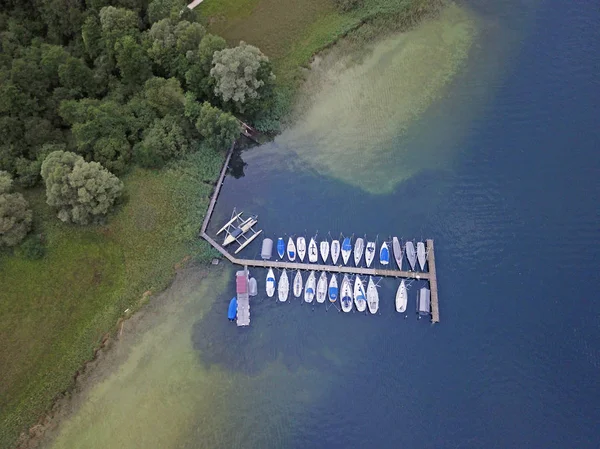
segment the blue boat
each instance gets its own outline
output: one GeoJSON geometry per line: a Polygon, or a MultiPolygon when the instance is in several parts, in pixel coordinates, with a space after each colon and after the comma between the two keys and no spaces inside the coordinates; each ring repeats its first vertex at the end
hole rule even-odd
{"type": "Polygon", "coordinates": [[[350,238],[346,237],[343,241],[342,245],[341,250],[342,257],[344,264],[347,264],[352,250],[352,246],[350,238]]]}
{"type": "Polygon", "coordinates": [[[279,237],[277,243],[277,251],[280,259],[282,259],[284,257],[285,251],[285,244],[283,238],[279,237]]]}
{"type": "Polygon", "coordinates": [[[238,298],[234,297],[230,300],[228,311],[228,318],[230,321],[234,321],[236,317],[237,313],[237,299],[238,298]]]}
{"type": "Polygon", "coordinates": [[[388,265],[390,260],[389,248],[386,242],[384,242],[381,247],[380,252],[380,263],[383,265],[388,265]]]}

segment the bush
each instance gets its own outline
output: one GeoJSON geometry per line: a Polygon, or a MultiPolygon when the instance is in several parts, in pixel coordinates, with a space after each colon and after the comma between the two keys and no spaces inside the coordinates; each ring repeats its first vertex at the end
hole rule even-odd
{"type": "Polygon", "coordinates": [[[334,5],[340,10],[346,12],[361,7],[363,3],[363,0],[333,0],[334,5]]]}
{"type": "Polygon", "coordinates": [[[6,172],[0,170],[0,246],[15,246],[23,240],[31,228],[32,220],[32,212],[27,202],[21,193],[11,193],[12,189],[12,177],[6,172]]]}
{"type": "Polygon", "coordinates": [[[46,250],[43,239],[41,235],[32,235],[23,241],[18,250],[18,254],[22,257],[29,260],[38,260],[44,257],[46,250]]]}

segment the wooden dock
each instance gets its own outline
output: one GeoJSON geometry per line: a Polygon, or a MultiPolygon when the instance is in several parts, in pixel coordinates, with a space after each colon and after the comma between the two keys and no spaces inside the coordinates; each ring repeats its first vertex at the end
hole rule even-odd
{"type": "Polygon", "coordinates": [[[236,323],[238,327],[246,326],[250,326],[250,309],[248,283],[249,276],[247,267],[245,265],[244,270],[236,272],[236,290],[237,306],[236,323]]]}
{"type": "MultiPolygon", "coordinates": [[[[306,270],[323,271],[342,274],[357,274],[367,276],[389,277],[425,280],[429,282],[431,295],[431,322],[437,324],[440,320],[439,313],[438,290],[435,260],[434,243],[433,239],[427,239],[426,246],[428,268],[427,272],[397,270],[393,268],[393,260],[390,264],[390,268],[370,268],[339,265],[327,265],[315,263],[307,263],[271,260],[239,259],[230,253],[205,232],[207,228],[215,206],[235,144],[235,142],[230,149],[227,156],[202,225],[200,235],[233,264],[243,266],[247,274],[248,267],[271,268],[294,270],[306,270]]],[[[249,297],[243,300],[242,308],[240,309],[240,298],[238,296],[238,325],[250,325],[250,310],[249,297]],[[248,324],[240,324],[239,314],[241,309],[243,314],[242,322],[248,324]]]]}

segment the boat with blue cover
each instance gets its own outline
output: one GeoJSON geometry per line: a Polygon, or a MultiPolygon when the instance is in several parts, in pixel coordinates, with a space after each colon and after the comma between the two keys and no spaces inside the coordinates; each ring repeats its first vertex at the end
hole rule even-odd
{"type": "Polygon", "coordinates": [[[332,275],[331,279],[329,283],[329,287],[328,291],[329,301],[333,303],[336,302],[338,295],[338,287],[337,278],[336,274],[332,274],[332,275]]]}
{"type": "Polygon", "coordinates": [[[390,260],[389,248],[386,242],[384,242],[381,247],[380,252],[380,263],[383,265],[388,265],[390,260]]]}
{"type": "Polygon", "coordinates": [[[280,259],[283,259],[285,252],[285,246],[284,239],[280,237],[277,242],[277,252],[280,259]]]}
{"type": "Polygon", "coordinates": [[[347,265],[350,255],[352,251],[351,239],[347,237],[343,239],[343,241],[341,249],[341,252],[344,265],[347,265]]]}
{"type": "Polygon", "coordinates": [[[237,313],[237,299],[238,298],[234,297],[230,300],[228,311],[228,318],[230,321],[234,321],[236,317],[237,313]]]}

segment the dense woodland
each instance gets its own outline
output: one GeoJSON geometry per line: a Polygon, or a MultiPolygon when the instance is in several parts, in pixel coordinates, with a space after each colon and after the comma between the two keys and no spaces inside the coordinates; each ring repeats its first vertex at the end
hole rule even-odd
{"type": "MultiPolygon", "coordinates": [[[[243,43],[230,49],[223,38],[207,33],[196,14],[185,7],[186,2],[178,0],[3,0],[0,21],[0,171],[7,184],[9,177],[17,188],[28,188],[45,181],[49,203],[57,207],[58,215],[63,221],[85,224],[103,213],[77,215],[72,209],[87,206],[105,213],[116,196],[105,192],[114,188],[113,177],[123,175],[132,164],[158,169],[172,159],[207,146],[213,149],[226,149],[239,134],[238,116],[252,122],[273,123],[272,110],[274,78],[269,60],[255,47],[243,43]],[[86,168],[76,183],[72,172],[76,166],[86,168]],[[71,191],[68,198],[56,198],[65,189],[71,191]],[[42,165],[51,154],[45,170],[47,174],[42,180],[42,165]],[[51,173],[52,160],[61,174],[51,173]],[[90,192],[77,193],[91,185],[90,192]],[[98,163],[88,167],[82,163],[98,163]]],[[[20,209],[24,201],[10,187],[0,192],[0,233],[21,236],[31,218],[20,209]]],[[[20,238],[0,239],[0,245],[14,245],[20,238]]]]}

